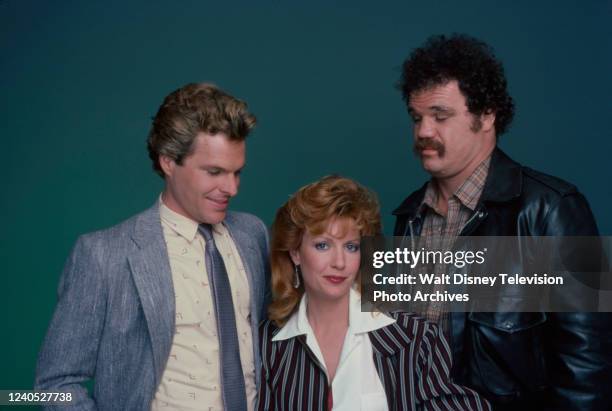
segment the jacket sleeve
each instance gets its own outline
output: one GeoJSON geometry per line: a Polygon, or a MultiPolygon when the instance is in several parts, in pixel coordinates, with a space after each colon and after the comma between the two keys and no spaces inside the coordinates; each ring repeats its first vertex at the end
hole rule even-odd
{"type": "MultiPolygon", "coordinates": [[[[548,345],[546,349],[552,386],[552,409],[583,410],[608,410],[612,400],[612,391],[609,386],[612,376],[612,313],[563,312],[546,314],[551,318],[548,345]]],[[[586,199],[579,192],[561,197],[549,210],[541,228],[541,235],[558,237],[577,236],[597,236],[598,232],[595,221],[586,199]]],[[[582,255],[588,255],[591,260],[593,255],[592,249],[586,253],[563,246],[564,254],[571,253],[572,266],[590,266],[593,261],[574,261],[582,255]]],[[[568,256],[560,255],[562,259],[568,256]]]]}
{"type": "MultiPolygon", "coordinates": [[[[427,322],[418,349],[417,363],[415,367],[416,376],[415,385],[415,392],[417,403],[421,410],[431,410],[466,411],[470,410],[487,411],[491,410],[490,404],[474,390],[455,384],[450,377],[450,371],[452,364],[450,348],[444,338],[440,333],[436,324],[427,322]]],[[[410,373],[410,370],[405,369],[403,374],[410,373]]]]}
{"type": "Polygon", "coordinates": [[[276,410],[275,404],[274,395],[271,388],[270,373],[269,371],[271,366],[271,341],[269,319],[261,324],[260,329],[260,347],[262,358],[261,377],[255,409],[256,411],[276,410]]]}
{"type": "Polygon", "coordinates": [[[106,291],[99,262],[85,237],[81,237],[77,242],[66,264],[60,280],[58,291],[58,302],[40,352],[37,365],[34,389],[64,392],[71,392],[72,402],[63,406],[58,404],[48,408],[55,410],[93,410],[97,408],[95,402],[82,383],[92,378],[96,367],[96,359],[104,321],[106,305],[106,291]]]}

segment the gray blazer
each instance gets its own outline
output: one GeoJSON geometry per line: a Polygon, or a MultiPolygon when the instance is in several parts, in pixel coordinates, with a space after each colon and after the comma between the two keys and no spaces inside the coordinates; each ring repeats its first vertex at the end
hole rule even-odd
{"type": "MultiPolygon", "coordinates": [[[[149,409],[168,359],[175,328],[175,299],[167,250],[162,229],[158,204],[114,227],[79,237],[65,266],[58,289],[58,302],[39,356],[36,374],[35,389],[70,391],[76,400],[66,410],[142,410],[149,409]],[[80,383],[93,378],[93,396],[80,383]]],[[[258,324],[265,316],[265,307],[269,291],[268,239],[266,227],[257,217],[242,213],[228,213],[224,221],[235,243],[246,269],[250,288],[251,314],[250,319],[254,342],[259,341],[258,324]]],[[[253,345],[257,380],[259,385],[261,359],[257,343],[253,345]]]]}

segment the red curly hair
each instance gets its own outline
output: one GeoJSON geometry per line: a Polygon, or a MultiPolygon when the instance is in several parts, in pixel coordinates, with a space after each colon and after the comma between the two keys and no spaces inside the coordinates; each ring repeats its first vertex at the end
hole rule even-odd
{"type": "MultiPolygon", "coordinates": [[[[326,176],[320,180],[305,186],[298,190],[277,212],[272,226],[271,239],[271,263],[273,300],[268,310],[269,318],[281,327],[297,308],[304,291],[303,285],[297,289],[293,287],[294,265],[290,257],[290,251],[299,248],[306,230],[314,236],[324,233],[331,219],[340,218],[354,221],[362,236],[375,236],[381,234],[381,225],[378,201],[374,193],[351,179],[338,176],[326,176]]],[[[359,281],[359,273],[356,281],[359,281]]]]}

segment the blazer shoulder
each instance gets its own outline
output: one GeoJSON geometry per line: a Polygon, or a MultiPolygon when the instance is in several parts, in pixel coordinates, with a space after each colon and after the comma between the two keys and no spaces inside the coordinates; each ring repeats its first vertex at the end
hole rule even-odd
{"type": "Polygon", "coordinates": [[[260,323],[259,330],[259,347],[264,368],[267,369],[278,360],[283,357],[290,344],[293,339],[277,341],[272,341],[273,337],[277,334],[280,329],[271,320],[267,319],[260,323]]]}
{"type": "Polygon", "coordinates": [[[232,211],[228,211],[226,217],[226,221],[230,224],[232,224],[244,229],[245,228],[265,228],[266,227],[262,220],[258,217],[252,214],[244,212],[232,211]]]}
{"type": "Polygon", "coordinates": [[[262,321],[259,326],[260,335],[262,339],[270,341],[280,328],[279,327],[275,325],[273,321],[269,319],[265,319],[267,320],[262,321]]]}
{"type": "Polygon", "coordinates": [[[232,211],[227,213],[225,221],[230,228],[235,228],[251,235],[258,239],[259,242],[262,247],[267,247],[268,239],[268,230],[262,219],[250,213],[232,211]]]}
{"type": "Polygon", "coordinates": [[[77,240],[77,244],[81,244],[92,249],[112,250],[116,252],[127,251],[136,246],[133,239],[137,225],[152,225],[151,221],[155,220],[159,224],[161,224],[159,219],[158,208],[154,207],[132,216],[121,222],[110,227],[83,234],[77,240]]]}
{"type": "Polygon", "coordinates": [[[80,240],[91,243],[95,243],[109,241],[121,241],[122,238],[132,233],[140,214],[138,214],[127,219],[113,226],[82,234],[79,238],[80,240]]]}
{"type": "Polygon", "coordinates": [[[390,316],[396,320],[396,323],[389,325],[391,326],[395,325],[402,332],[411,340],[417,339],[421,336],[426,335],[433,334],[437,335],[439,332],[439,328],[437,324],[426,319],[415,313],[398,311],[389,313],[390,316]]]}

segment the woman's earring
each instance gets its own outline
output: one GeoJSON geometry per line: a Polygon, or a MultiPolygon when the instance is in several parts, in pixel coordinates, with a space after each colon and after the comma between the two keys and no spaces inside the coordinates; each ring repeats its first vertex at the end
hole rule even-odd
{"type": "Polygon", "coordinates": [[[300,281],[299,265],[294,265],[295,270],[294,273],[293,287],[296,289],[300,287],[301,282],[300,281]]]}

